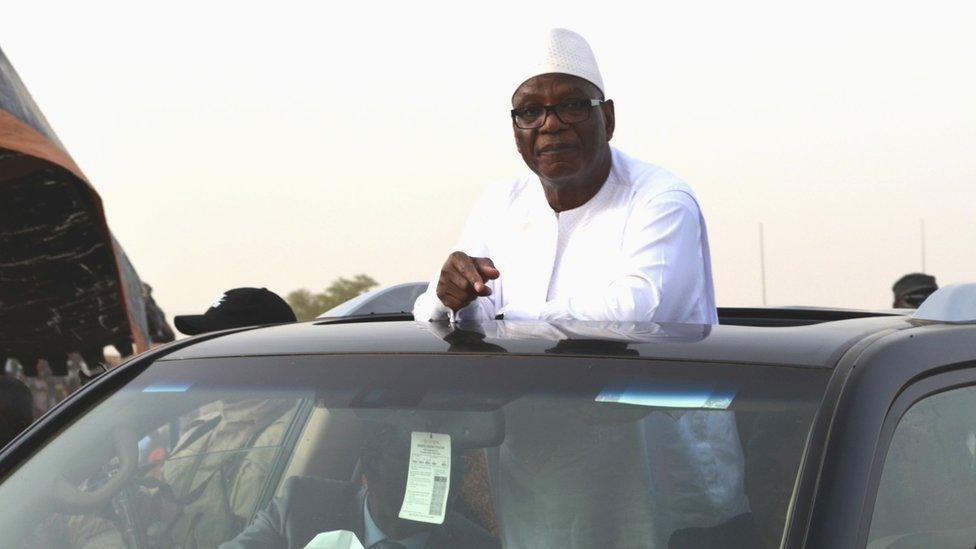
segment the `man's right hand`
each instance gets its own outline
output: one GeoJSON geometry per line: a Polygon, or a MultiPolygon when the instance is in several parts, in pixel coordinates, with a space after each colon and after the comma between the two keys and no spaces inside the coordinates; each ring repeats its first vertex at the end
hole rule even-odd
{"type": "Polygon", "coordinates": [[[441,270],[436,290],[436,295],[444,305],[456,312],[470,303],[478,297],[491,295],[491,289],[485,284],[489,280],[497,279],[501,274],[489,258],[473,258],[462,252],[456,251],[448,257],[441,270]]]}

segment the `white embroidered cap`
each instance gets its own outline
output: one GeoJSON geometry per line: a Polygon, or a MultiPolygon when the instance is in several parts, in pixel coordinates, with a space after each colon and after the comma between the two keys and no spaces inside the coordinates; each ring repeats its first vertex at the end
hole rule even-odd
{"type": "Polygon", "coordinates": [[[559,73],[568,74],[582,78],[592,83],[605,93],[602,77],[593,52],[586,40],[576,32],[567,29],[555,28],[548,32],[544,46],[542,59],[530,67],[516,88],[529,79],[542,74],[559,73]]]}

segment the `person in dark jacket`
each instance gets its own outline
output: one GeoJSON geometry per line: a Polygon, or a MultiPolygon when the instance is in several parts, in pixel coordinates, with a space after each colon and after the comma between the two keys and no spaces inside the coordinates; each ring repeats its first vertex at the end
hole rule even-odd
{"type": "Polygon", "coordinates": [[[407,487],[411,450],[410,433],[386,429],[373,432],[367,436],[360,459],[366,483],[331,480],[309,477],[291,477],[285,482],[282,496],[273,500],[240,535],[231,541],[221,545],[221,549],[303,548],[319,534],[343,530],[354,533],[366,549],[395,549],[500,548],[500,542],[487,531],[452,509],[464,471],[464,460],[452,459],[446,507],[441,524],[399,518],[407,487]]]}
{"type": "Polygon", "coordinates": [[[17,378],[5,375],[0,377],[0,449],[8,443],[33,422],[33,397],[29,388],[17,378]]]}

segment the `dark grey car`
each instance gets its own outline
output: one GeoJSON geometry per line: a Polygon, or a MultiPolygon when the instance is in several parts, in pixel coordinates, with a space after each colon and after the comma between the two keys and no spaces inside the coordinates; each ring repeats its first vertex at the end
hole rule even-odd
{"type": "MultiPolygon", "coordinates": [[[[277,525],[273,510],[287,507],[294,478],[350,486],[375,498],[393,497],[402,518],[414,481],[416,434],[443,437],[457,470],[419,493],[434,520],[460,516],[507,547],[796,547],[829,548],[974,547],[976,535],[976,325],[882,313],[807,309],[720,309],[720,325],[498,321],[481,324],[418,323],[405,316],[375,315],[372,322],[333,320],[232,331],[180,341],[135,358],[82,389],[6,448],[0,458],[0,547],[214,547],[258,528],[282,546],[303,548],[319,530],[337,529],[329,517],[299,529],[277,525]],[[398,453],[405,478],[363,484],[363,462],[378,446],[398,453]]],[[[354,524],[348,528],[360,540],[368,534],[354,524]]]]}
{"type": "Polygon", "coordinates": [[[376,314],[411,313],[416,299],[425,292],[428,286],[428,282],[409,282],[383,287],[367,292],[349,300],[319,315],[317,319],[357,316],[376,314]]]}

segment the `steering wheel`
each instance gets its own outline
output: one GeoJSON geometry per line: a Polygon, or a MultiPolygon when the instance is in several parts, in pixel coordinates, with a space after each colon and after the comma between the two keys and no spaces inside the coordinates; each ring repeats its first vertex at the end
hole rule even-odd
{"type": "Polygon", "coordinates": [[[83,491],[61,474],[55,479],[53,489],[53,497],[62,509],[73,514],[82,514],[94,511],[103,507],[117,494],[124,488],[137,469],[138,465],[138,436],[130,430],[125,428],[118,428],[113,431],[112,436],[115,449],[115,454],[118,458],[119,466],[116,474],[110,477],[102,486],[90,491],[83,491]]]}

